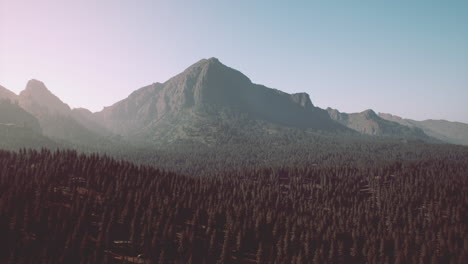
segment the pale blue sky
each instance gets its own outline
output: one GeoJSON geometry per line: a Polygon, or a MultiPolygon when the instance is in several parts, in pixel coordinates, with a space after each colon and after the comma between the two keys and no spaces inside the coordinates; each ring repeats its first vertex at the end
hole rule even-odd
{"type": "Polygon", "coordinates": [[[82,0],[78,1],[58,0],[0,0],[0,84],[17,93],[23,89],[28,79],[34,78],[44,81],[50,90],[73,107],[85,107],[95,111],[126,97],[134,90],[154,82],[163,82],[202,58],[217,57],[225,64],[241,71],[257,83],[288,92],[308,92],[315,105],[325,108],[329,106],[345,112],[356,112],[371,108],[378,112],[387,112],[418,120],[431,118],[468,122],[468,1],[399,1],[364,0],[360,1],[221,1],[112,1],[82,0]]]}

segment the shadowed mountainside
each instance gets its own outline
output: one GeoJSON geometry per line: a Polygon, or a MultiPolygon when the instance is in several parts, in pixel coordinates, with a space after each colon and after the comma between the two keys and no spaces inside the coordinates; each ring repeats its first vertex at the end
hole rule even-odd
{"type": "Polygon", "coordinates": [[[18,97],[19,105],[38,119],[44,134],[49,137],[67,141],[76,144],[94,144],[100,141],[101,135],[96,132],[100,126],[91,120],[86,120],[79,110],[73,112],[67,104],[63,103],[60,99],[47,89],[45,85],[40,81],[32,79],[28,83],[25,90],[20,93],[18,97]]]}

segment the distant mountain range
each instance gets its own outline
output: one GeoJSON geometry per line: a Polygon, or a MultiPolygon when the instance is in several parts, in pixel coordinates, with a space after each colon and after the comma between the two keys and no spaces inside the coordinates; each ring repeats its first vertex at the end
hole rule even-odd
{"type": "Polygon", "coordinates": [[[30,128],[34,133],[59,141],[85,145],[97,145],[118,140],[156,144],[161,144],[187,140],[199,142],[203,144],[217,144],[233,141],[239,142],[248,137],[262,137],[294,131],[313,131],[332,134],[361,134],[379,137],[386,137],[433,142],[439,140],[450,143],[468,145],[468,124],[444,121],[416,121],[404,119],[387,114],[377,114],[372,110],[349,114],[330,108],[325,110],[315,106],[307,93],[288,94],[278,90],[252,83],[249,78],[240,72],[224,65],[216,57],[202,60],[194,64],[181,73],[163,83],[154,83],[137,90],[124,99],[94,114],[86,109],[72,109],[47,89],[43,82],[36,80],[29,81],[24,90],[18,96],[0,85],[0,99],[11,101],[9,104],[3,102],[0,118],[5,119],[4,123],[30,128]]]}
{"type": "Polygon", "coordinates": [[[452,122],[444,120],[431,120],[417,121],[409,119],[404,119],[398,116],[393,115],[385,113],[379,113],[379,116],[384,119],[412,128],[418,128],[431,137],[436,138],[442,141],[454,144],[464,145],[468,145],[468,124],[463,123],[459,122],[452,122]]]}
{"type": "Polygon", "coordinates": [[[67,141],[74,144],[94,144],[99,141],[104,134],[100,134],[96,132],[100,126],[91,120],[87,120],[81,110],[71,110],[71,108],[48,90],[44,84],[37,80],[30,80],[27,84],[25,90],[21,92],[17,98],[19,105],[38,119],[43,131],[44,135],[55,139],[67,141]]]}
{"type": "Polygon", "coordinates": [[[415,139],[430,140],[430,136],[426,135],[420,128],[406,126],[399,123],[390,121],[380,117],[373,110],[369,109],[359,113],[350,113],[352,114],[342,113],[335,109],[327,108],[327,110],[331,118],[337,122],[363,134],[375,136],[400,137],[410,139],[415,139]]]}

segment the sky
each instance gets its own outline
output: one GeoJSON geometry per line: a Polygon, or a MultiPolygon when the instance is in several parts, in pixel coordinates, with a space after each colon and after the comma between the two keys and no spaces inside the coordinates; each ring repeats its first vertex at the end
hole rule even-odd
{"type": "Polygon", "coordinates": [[[217,0],[211,1],[79,0],[0,0],[0,84],[16,93],[24,89],[28,79],[42,80],[52,92],[72,107],[82,107],[97,111],[127,97],[132,91],[155,82],[163,82],[203,58],[217,57],[221,62],[244,73],[254,82],[291,93],[308,92],[315,106],[335,108],[343,112],[358,112],[369,109],[418,120],[429,119],[443,119],[468,123],[468,1],[397,0],[327,1],[261,1],[241,0],[231,1],[217,0]]]}

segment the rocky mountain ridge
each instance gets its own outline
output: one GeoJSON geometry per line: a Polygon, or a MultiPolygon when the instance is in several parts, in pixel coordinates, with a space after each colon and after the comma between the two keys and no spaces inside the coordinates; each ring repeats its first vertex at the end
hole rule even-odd
{"type": "Polygon", "coordinates": [[[421,129],[426,134],[430,136],[438,139],[444,142],[463,145],[468,145],[468,124],[463,123],[459,122],[453,122],[445,120],[432,120],[432,119],[420,121],[413,120],[409,119],[405,119],[401,117],[395,115],[384,113],[379,113],[379,116],[384,119],[401,124],[408,127],[421,129]]]}
{"type": "Polygon", "coordinates": [[[342,113],[335,109],[327,108],[327,110],[331,118],[337,122],[346,126],[360,133],[375,136],[381,136],[398,137],[410,139],[416,139],[429,140],[429,138],[421,129],[417,128],[404,126],[398,123],[383,119],[376,114],[373,110],[369,109],[359,113],[342,113]]]}
{"type": "Polygon", "coordinates": [[[389,115],[377,114],[371,109],[358,113],[342,113],[335,109],[329,108],[325,110],[315,106],[307,93],[298,93],[290,94],[254,83],[242,73],[223,64],[215,58],[201,60],[189,67],[181,73],[163,83],[154,83],[134,91],[126,98],[98,112],[94,113],[84,108],[72,109],[51,92],[42,82],[34,79],[29,81],[25,89],[18,96],[0,85],[0,98],[16,102],[38,120],[44,134],[49,137],[81,144],[89,144],[107,137],[116,137],[131,141],[154,142],[160,141],[169,142],[180,140],[195,140],[203,143],[221,141],[232,138],[241,138],[255,133],[258,138],[290,129],[321,131],[327,133],[351,133],[355,131],[365,135],[427,140],[433,137],[446,142],[461,144],[468,144],[464,139],[468,133],[463,123],[443,121],[418,121],[399,118],[389,115]],[[443,126],[452,128],[452,134],[444,130],[443,126]],[[438,128],[431,128],[435,123],[438,128]]]}

